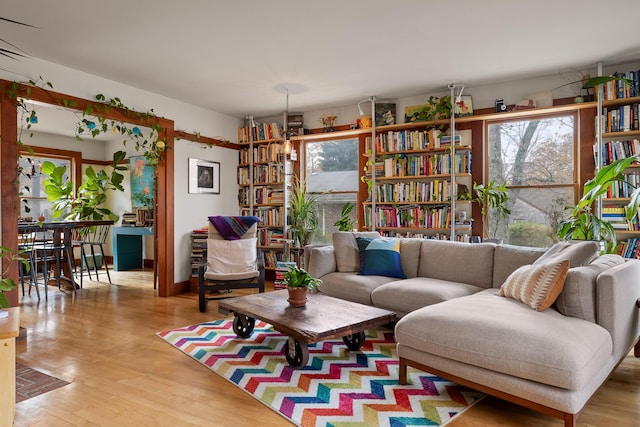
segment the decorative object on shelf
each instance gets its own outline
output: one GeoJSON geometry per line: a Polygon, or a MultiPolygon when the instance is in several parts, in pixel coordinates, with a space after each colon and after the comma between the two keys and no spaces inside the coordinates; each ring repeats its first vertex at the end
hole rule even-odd
{"type": "Polygon", "coordinates": [[[153,209],[153,199],[155,183],[155,171],[144,156],[132,156],[130,159],[130,176],[131,196],[132,208],[153,209]]]}
{"type": "Polygon", "coordinates": [[[338,227],[338,231],[354,231],[354,220],[351,216],[351,212],[352,212],[355,206],[352,202],[346,202],[341,209],[340,219],[335,222],[334,226],[338,227]]]}
{"type": "Polygon", "coordinates": [[[468,95],[464,95],[460,97],[460,100],[455,103],[455,110],[454,112],[456,117],[471,116],[473,115],[473,109],[472,96],[468,95]]]}
{"type": "Polygon", "coordinates": [[[396,120],[396,103],[376,103],[375,108],[375,120],[376,126],[382,126],[395,124],[396,120]]]}
{"type": "Polygon", "coordinates": [[[357,128],[362,129],[367,129],[372,127],[371,124],[372,124],[371,117],[370,115],[361,115],[356,121],[357,128]]]}
{"type": "Polygon", "coordinates": [[[334,130],[335,122],[337,118],[338,117],[334,114],[324,114],[320,119],[320,121],[323,126],[323,132],[333,132],[334,130]]]}
{"type": "Polygon", "coordinates": [[[220,163],[197,159],[189,158],[189,193],[201,193],[220,194],[220,163]]]}
{"type": "Polygon", "coordinates": [[[426,104],[405,107],[405,122],[431,121],[441,119],[446,119],[451,117],[451,96],[440,97],[431,96],[426,104]]]}
{"type": "Polygon", "coordinates": [[[287,287],[289,295],[288,302],[295,307],[301,307],[306,305],[307,300],[306,293],[315,289],[322,283],[320,279],[313,278],[307,271],[302,268],[295,266],[291,266],[284,276],[283,280],[287,287]]]}
{"type": "MultiPolygon", "coordinates": [[[[574,207],[568,207],[570,211],[569,217],[561,222],[558,232],[558,236],[563,239],[593,240],[606,243],[604,249],[605,253],[614,253],[617,244],[616,231],[611,223],[601,218],[596,212],[595,205],[598,199],[606,194],[611,184],[620,181],[625,181],[624,171],[634,162],[638,162],[639,158],[635,156],[616,160],[600,169],[594,178],[585,183],[582,197],[574,207]]],[[[625,215],[627,219],[633,218],[638,212],[638,206],[640,202],[640,187],[634,189],[630,196],[630,200],[625,208],[625,215]]]]}
{"type": "Polygon", "coordinates": [[[306,192],[306,181],[294,176],[292,182],[291,195],[289,205],[290,224],[291,234],[294,241],[294,245],[298,247],[303,247],[309,243],[312,236],[318,226],[317,197],[306,192]]]}

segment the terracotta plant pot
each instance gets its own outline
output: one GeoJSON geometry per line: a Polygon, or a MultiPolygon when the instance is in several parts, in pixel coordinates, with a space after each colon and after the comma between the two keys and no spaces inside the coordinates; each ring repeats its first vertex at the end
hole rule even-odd
{"type": "Polygon", "coordinates": [[[288,287],[289,296],[288,301],[291,306],[297,307],[301,307],[306,305],[307,299],[307,289],[303,287],[288,287]]]}

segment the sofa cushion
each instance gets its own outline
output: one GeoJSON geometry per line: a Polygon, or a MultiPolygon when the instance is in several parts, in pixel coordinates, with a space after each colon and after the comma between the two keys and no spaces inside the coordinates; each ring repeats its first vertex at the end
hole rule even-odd
{"type": "Polygon", "coordinates": [[[367,305],[372,305],[371,296],[372,291],[378,287],[384,284],[398,279],[383,276],[362,276],[354,272],[345,273],[335,272],[326,275],[322,277],[322,281],[317,290],[330,296],[367,305]]]}
{"type": "Polygon", "coordinates": [[[491,287],[493,278],[493,264],[495,244],[491,243],[481,243],[475,244],[426,239],[422,243],[418,276],[427,277],[469,284],[485,288],[491,287]]]}
{"type": "Polygon", "coordinates": [[[357,237],[356,239],[360,254],[360,275],[375,275],[392,277],[405,279],[406,277],[402,269],[400,257],[400,243],[399,239],[393,238],[378,238],[374,239],[366,237],[357,237]]]}
{"type": "Polygon", "coordinates": [[[450,299],[468,295],[481,291],[483,288],[467,284],[447,281],[438,279],[419,277],[403,280],[390,282],[378,287],[373,290],[371,297],[373,305],[393,311],[400,317],[405,315],[410,312],[429,305],[439,303],[450,299]]]}
{"type": "Polygon", "coordinates": [[[540,257],[533,264],[542,264],[555,261],[569,260],[571,268],[577,267],[589,264],[594,259],[599,255],[599,246],[597,242],[593,241],[567,242],[563,241],[557,243],[550,248],[540,257]]]}
{"type": "Polygon", "coordinates": [[[402,269],[407,278],[412,278],[418,276],[418,272],[420,257],[420,249],[424,239],[420,238],[402,238],[400,241],[400,254],[402,269]]]}
{"type": "Polygon", "coordinates": [[[502,285],[509,275],[518,268],[524,265],[531,264],[543,254],[548,249],[544,248],[539,248],[527,247],[504,244],[500,244],[495,247],[494,256],[493,287],[498,288],[502,285]]]}
{"type": "Polygon", "coordinates": [[[501,287],[499,291],[500,296],[508,297],[524,303],[538,311],[544,311],[552,305],[562,290],[569,266],[569,260],[561,261],[535,265],[526,265],[519,268],[510,275],[501,287]]]}
{"type": "Polygon", "coordinates": [[[579,318],[593,322],[597,322],[596,279],[600,273],[614,266],[625,262],[624,258],[618,255],[608,254],[597,258],[589,265],[569,269],[563,289],[555,303],[556,309],[561,313],[565,315],[579,318]]]}
{"type": "Polygon", "coordinates": [[[356,237],[363,237],[380,238],[380,234],[377,232],[335,232],[332,236],[332,240],[335,252],[336,262],[337,268],[339,272],[356,272],[360,270],[360,257],[356,239],[356,237]]]}
{"type": "Polygon", "coordinates": [[[417,350],[498,372],[566,389],[579,390],[589,383],[602,367],[610,363],[612,348],[611,335],[599,325],[579,319],[565,316],[552,309],[540,313],[512,299],[498,297],[496,289],[487,289],[472,295],[450,300],[411,312],[398,321],[395,330],[396,341],[403,346],[413,347],[417,350]]]}
{"type": "Polygon", "coordinates": [[[326,274],[336,271],[336,260],[334,248],[331,246],[319,246],[311,247],[307,246],[304,250],[305,260],[307,266],[307,270],[310,275],[315,278],[320,278],[326,274]]]}

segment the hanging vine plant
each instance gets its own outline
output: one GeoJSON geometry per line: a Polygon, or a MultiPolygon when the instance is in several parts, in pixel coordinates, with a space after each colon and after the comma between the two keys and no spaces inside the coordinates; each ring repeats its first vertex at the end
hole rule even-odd
{"type": "Polygon", "coordinates": [[[94,138],[102,134],[112,133],[124,136],[123,143],[126,147],[128,141],[134,141],[136,151],[142,152],[148,164],[155,167],[162,158],[164,151],[168,148],[166,141],[157,139],[162,127],[155,120],[154,110],[150,108],[149,112],[142,113],[132,110],[124,104],[118,97],[112,98],[107,98],[102,94],[96,94],[95,99],[99,104],[87,106],[82,112],[82,116],[76,125],[75,136],[78,141],[83,141],[83,136],[89,135],[94,138]],[[107,114],[112,108],[123,111],[127,114],[131,113],[142,122],[148,125],[150,130],[147,134],[137,126],[114,119],[108,119],[94,114],[99,112],[107,114]]]}

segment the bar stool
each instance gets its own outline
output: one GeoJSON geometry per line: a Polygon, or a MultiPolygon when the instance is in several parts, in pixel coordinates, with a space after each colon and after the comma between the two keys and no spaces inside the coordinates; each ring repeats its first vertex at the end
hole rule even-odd
{"type": "Polygon", "coordinates": [[[80,287],[82,287],[84,266],[86,264],[89,277],[91,280],[91,264],[96,275],[96,280],[99,280],[99,275],[98,264],[96,255],[100,255],[101,262],[104,266],[110,284],[112,284],[108,266],[105,259],[103,246],[105,243],[110,229],[110,225],[98,225],[86,227],[80,232],[81,240],[79,244],[81,251],[80,282],[80,287]],[[93,262],[89,264],[87,253],[85,247],[89,246],[91,257],[93,262]],[[99,254],[95,250],[99,248],[99,254]]]}
{"type": "MultiPolygon", "coordinates": [[[[35,244],[37,233],[39,229],[36,225],[31,226],[19,226],[18,247],[19,256],[27,260],[29,281],[29,289],[28,294],[30,295],[32,286],[35,286],[38,299],[40,301],[40,294],[37,281],[37,272],[35,248],[35,244]]],[[[27,268],[23,262],[20,262],[18,266],[23,298],[25,295],[25,277],[27,268]]]]}
{"type": "Polygon", "coordinates": [[[69,246],[65,244],[62,238],[60,229],[49,228],[45,225],[42,229],[43,233],[36,233],[42,236],[42,240],[36,240],[34,247],[36,258],[36,262],[43,264],[43,275],[45,291],[45,300],[48,296],[48,284],[50,277],[50,264],[55,262],[56,274],[58,288],[60,289],[61,285],[62,267],[61,263],[63,255],[66,260],[74,292],[76,288],[75,280],[73,278],[73,271],[71,252],[69,246]]]}

